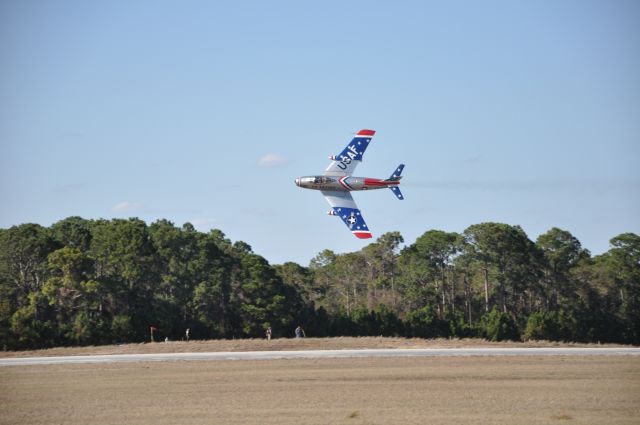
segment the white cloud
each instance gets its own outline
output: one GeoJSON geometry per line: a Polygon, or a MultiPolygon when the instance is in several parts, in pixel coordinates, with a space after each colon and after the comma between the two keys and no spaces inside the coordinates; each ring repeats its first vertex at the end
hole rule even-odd
{"type": "Polygon", "coordinates": [[[288,159],[281,155],[272,153],[268,153],[261,158],[258,162],[258,166],[266,168],[271,168],[280,166],[284,165],[288,163],[288,159]]]}
{"type": "Polygon", "coordinates": [[[124,202],[119,203],[111,207],[111,211],[116,212],[132,212],[139,211],[141,210],[143,206],[141,203],[124,201],[124,202]]]}

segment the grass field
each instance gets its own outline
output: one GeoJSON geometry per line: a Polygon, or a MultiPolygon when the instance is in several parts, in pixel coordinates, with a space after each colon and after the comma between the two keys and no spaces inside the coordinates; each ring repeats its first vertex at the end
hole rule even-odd
{"type": "Polygon", "coordinates": [[[137,363],[86,365],[59,365],[0,368],[0,424],[349,424],[640,424],[640,359],[636,357],[597,357],[460,357],[244,361],[137,363]]]}
{"type": "Polygon", "coordinates": [[[492,342],[480,339],[430,339],[386,337],[336,337],[332,338],[305,338],[299,339],[281,338],[268,341],[264,339],[212,340],[198,340],[187,343],[179,341],[171,342],[144,343],[78,347],[60,347],[40,350],[22,351],[0,351],[0,357],[52,356],[128,354],[194,352],[247,351],[319,350],[398,348],[466,348],[489,347],[581,347],[620,346],[613,344],[606,345],[539,341],[517,342],[492,342]]]}

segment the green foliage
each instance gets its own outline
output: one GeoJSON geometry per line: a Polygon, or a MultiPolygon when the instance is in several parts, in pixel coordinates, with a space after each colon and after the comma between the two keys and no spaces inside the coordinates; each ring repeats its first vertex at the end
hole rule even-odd
{"type": "Polygon", "coordinates": [[[91,230],[92,222],[76,216],[77,217],[69,217],[56,223],[51,226],[51,234],[56,241],[58,243],[63,246],[80,250],[82,252],[86,252],[90,246],[92,235],[91,230]]]}
{"type": "Polygon", "coordinates": [[[17,349],[40,348],[49,347],[55,345],[53,325],[50,321],[40,320],[38,317],[34,302],[17,309],[11,318],[11,327],[10,329],[12,338],[6,342],[14,342],[7,348],[17,349]]]}
{"type": "Polygon", "coordinates": [[[615,286],[619,291],[620,296],[618,312],[619,318],[623,324],[623,339],[640,342],[640,236],[630,233],[624,233],[610,240],[611,249],[607,258],[607,271],[609,278],[613,280],[615,286]]]}
{"type": "Polygon", "coordinates": [[[105,320],[100,314],[92,314],[86,311],[83,311],[75,315],[69,336],[77,345],[88,345],[97,344],[105,340],[104,335],[109,330],[105,320]]]}
{"type": "Polygon", "coordinates": [[[520,336],[517,325],[511,316],[506,313],[501,313],[495,306],[489,313],[484,316],[482,321],[484,334],[485,338],[492,341],[514,340],[519,340],[520,336]]]}
{"type": "MultiPolygon", "coordinates": [[[[537,260],[538,254],[535,247],[520,226],[512,226],[501,223],[482,223],[471,226],[464,231],[465,241],[465,255],[479,264],[486,277],[491,273],[495,278],[493,298],[493,305],[497,305],[503,313],[507,313],[510,305],[513,313],[518,314],[523,314],[516,300],[523,291],[535,284],[541,274],[537,260]]],[[[489,299],[488,292],[485,297],[489,299]]],[[[489,303],[485,307],[489,309],[489,303]]]]}
{"type": "Polygon", "coordinates": [[[378,325],[379,335],[384,336],[403,336],[406,332],[404,322],[398,317],[396,313],[384,304],[380,304],[375,312],[376,318],[378,325]]]}
{"type": "Polygon", "coordinates": [[[461,312],[449,315],[447,319],[449,327],[449,335],[453,337],[460,338],[468,338],[481,337],[483,336],[482,331],[476,324],[470,323],[464,318],[464,314],[461,312]]]}
{"type": "Polygon", "coordinates": [[[111,335],[115,342],[129,341],[134,334],[131,322],[131,317],[127,315],[122,314],[114,317],[111,323],[111,335]]]}
{"type": "Polygon", "coordinates": [[[448,321],[438,318],[437,314],[431,306],[426,306],[419,309],[413,310],[407,314],[406,319],[409,335],[413,337],[429,338],[444,337],[448,337],[450,333],[448,321]]]}
{"type": "Polygon", "coordinates": [[[31,223],[0,230],[0,348],[15,349],[149,340],[149,327],[154,325],[156,339],[180,340],[188,327],[192,338],[262,337],[270,325],[274,337],[292,337],[295,327],[302,324],[308,336],[369,335],[420,337],[484,337],[493,340],[535,339],[640,343],[640,237],[630,232],[611,238],[611,251],[593,258],[568,231],[554,228],[543,234],[533,243],[520,227],[499,223],[482,223],[470,226],[461,234],[430,230],[406,247],[399,232],[388,232],[359,251],[340,254],[324,249],[305,267],[292,262],[272,266],[243,241],[232,242],[218,229],[201,234],[189,222],[179,227],[164,219],[148,225],[140,219],[89,220],[71,216],[47,228],[31,223]]]}
{"type": "Polygon", "coordinates": [[[522,336],[523,340],[527,341],[530,340],[560,340],[560,325],[556,314],[541,312],[537,312],[532,314],[528,317],[525,329],[522,336]]]}
{"type": "Polygon", "coordinates": [[[30,293],[39,291],[47,276],[47,264],[46,260],[49,253],[59,247],[51,236],[49,230],[37,224],[22,224],[3,231],[0,235],[0,272],[5,283],[11,286],[16,291],[15,306],[22,306],[26,304],[30,293]]]}

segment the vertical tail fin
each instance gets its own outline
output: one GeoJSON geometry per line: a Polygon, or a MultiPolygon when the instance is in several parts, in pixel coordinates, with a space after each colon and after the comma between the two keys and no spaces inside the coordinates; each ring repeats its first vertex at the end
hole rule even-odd
{"type": "Polygon", "coordinates": [[[404,164],[400,164],[394,171],[391,175],[388,180],[398,180],[401,178],[401,174],[403,170],[405,165],[404,164]]]}

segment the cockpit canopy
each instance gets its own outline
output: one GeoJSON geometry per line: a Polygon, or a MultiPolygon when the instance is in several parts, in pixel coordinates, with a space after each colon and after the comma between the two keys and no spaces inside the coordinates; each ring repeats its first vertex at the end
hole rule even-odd
{"type": "Polygon", "coordinates": [[[337,179],[333,177],[325,176],[308,176],[304,177],[300,177],[300,182],[303,184],[325,184],[337,182],[337,179]]]}

